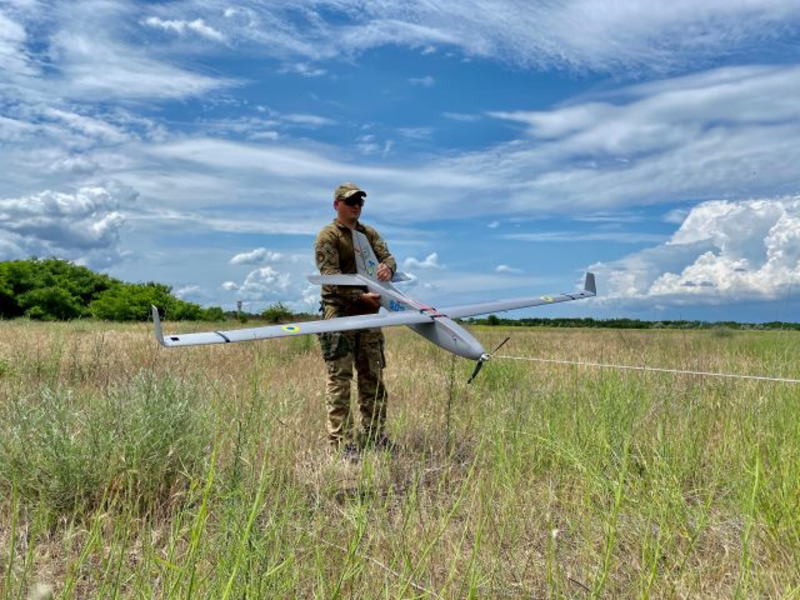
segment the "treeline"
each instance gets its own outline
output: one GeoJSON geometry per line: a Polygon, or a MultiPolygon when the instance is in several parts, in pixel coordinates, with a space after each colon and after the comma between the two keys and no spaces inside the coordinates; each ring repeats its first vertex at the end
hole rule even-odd
{"type": "Polygon", "coordinates": [[[90,317],[104,320],[121,321],[144,321],[150,319],[150,305],[157,306],[165,318],[172,320],[223,320],[225,315],[220,307],[204,308],[197,304],[184,301],[172,295],[170,286],[154,282],[142,283],[126,283],[64,260],[52,258],[45,259],[32,258],[25,260],[0,262],[0,318],[13,318],[25,316],[38,320],[67,320],[90,317]]]}
{"type": "Polygon", "coordinates": [[[495,315],[490,315],[486,318],[470,319],[470,323],[479,325],[502,326],[583,328],[653,329],[720,329],[743,330],[800,330],[800,323],[791,323],[778,321],[762,323],[741,323],[733,321],[722,321],[712,322],[693,320],[675,320],[647,321],[627,318],[607,319],[579,318],[526,318],[516,319],[500,318],[495,315]]]}

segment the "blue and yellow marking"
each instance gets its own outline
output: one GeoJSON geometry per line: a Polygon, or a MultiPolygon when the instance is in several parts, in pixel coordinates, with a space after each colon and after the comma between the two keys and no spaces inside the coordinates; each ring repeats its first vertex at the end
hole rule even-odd
{"type": "Polygon", "coordinates": [[[300,327],[295,325],[286,325],[281,327],[283,330],[291,333],[295,333],[300,331],[300,327]]]}
{"type": "Polygon", "coordinates": [[[375,262],[371,260],[370,259],[367,263],[367,271],[370,276],[374,274],[375,268],[375,262]]]}
{"type": "Polygon", "coordinates": [[[541,299],[546,302],[549,303],[555,302],[554,301],[554,299],[552,297],[548,296],[542,296],[541,299]]]}

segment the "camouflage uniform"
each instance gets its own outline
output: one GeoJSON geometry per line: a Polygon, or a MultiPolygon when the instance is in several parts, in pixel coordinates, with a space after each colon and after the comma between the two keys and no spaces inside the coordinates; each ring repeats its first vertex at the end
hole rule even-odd
{"type": "MultiPolygon", "coordinates": [[[[365,441],[379,439],[384,433],[386,414],[387,395],[383,382],[382,371],[385,366],[384,337],[380,329],[363,330],[320,334],[320,342],[327,369],[326,401],[328,417],[328,440],[335,447],[352,438],[352,423],[350,405],[351,383],[354,363],[357,371],[358,399],[361,417],[361,434],[365,441]]],[[[315,242],[316,263],[322,275],[357,273],[352,235],[348,227],[335,220],[320,231],[315,242]]],[[[368,290],[360,287],[327,285],[322,287],[322,310],[325,319],[376,312],[360,301],[360,295],[368,290]]],[[[367,237],[378,260],[396,272],[396,262],[382,238],[373,228],[357,223],[356,229],[367,237]]]]}

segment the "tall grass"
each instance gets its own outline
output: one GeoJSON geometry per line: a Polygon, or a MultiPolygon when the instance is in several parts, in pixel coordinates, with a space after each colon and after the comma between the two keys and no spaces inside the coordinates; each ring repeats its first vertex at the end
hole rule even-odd
{"type": "MultiPolygon", "coordinates": [[[[407,331],[389,330],[389,428],[402,447],[397,456],[370,452],[355,466],[328,456],[324,438],[323,366],[316,345],[300,339],[169,351],[157,348],[147,326],[51,325],[17,322],[0,324],[0,497],[0,599],[25,598],[39,583],[52,588],[58,598],[113,597],[180,598],[196,597],[445,598],[556,597],[793,597],[800,593],[800,387],[752,381],[718,380],[664,374],[617,372],[493,360],[470,387],[464,384],[473,365],[457,362],[407,331]]],[[[800,336],[783,332],[671,332],[516,330],[485,329],[474,332],[489,348],[511,333],[508,354],[799,377],[800,336]]]]}

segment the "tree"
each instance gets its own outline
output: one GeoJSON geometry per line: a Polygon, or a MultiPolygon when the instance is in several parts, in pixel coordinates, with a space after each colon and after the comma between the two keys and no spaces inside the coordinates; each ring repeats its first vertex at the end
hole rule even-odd
{"type": "Polygon", "coordinates": [[[63,288],[57,287],[45,287],[31,290],[20,296],[18,301],[26,316],[34,319],[51,321],[58,320],[69,320],[80,317],[83,313],[83,308],[80,304],[80,301],[63,288]]]}
{"type": "Polygon", "coordinates": [[[155,282],[140,284],[129,284],[61,259],[54,258],[42,259],[33,257],[26,260],[0,262],[0,318],[14,318],[24,316],[39,320],[67,320],[91,316],[107,320],[146,320],[150,318],[150,306],[155,305],[164,311],[166,318],[184,320],[221,320],[224,316],[219,306],[205,309],[198,305],[175,298],[169,286],[155,282]]]}
{"type": "Polygon", "coordinates": [[[261,313],[261,317],[272,323],[278,323],[287,321],[292,319],[294,315],[282,302],[278,302],[269,306],[261,313]]]}

